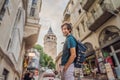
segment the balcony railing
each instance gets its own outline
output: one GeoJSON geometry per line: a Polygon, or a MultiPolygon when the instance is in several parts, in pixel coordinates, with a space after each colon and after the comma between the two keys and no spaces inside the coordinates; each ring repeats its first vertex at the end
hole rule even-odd
{"type": "Polygon", "coordinates": [[[115,0],[113,3],[113,5],[115,9],[119,9],[120,12],[120,0],[115,0]]]}
{"type": "Polygon", "coordinates": [[[106,3],[111,3],[111,4],[115,11],[116,10],[118,9],[120,12],[120,0],[114,0],[116,1],[112,0],[99,0],[99,3],[103,2],[106,3]]]}
{"type": "Polygon", "coordinates": [[[96,8],[96,12],[93,14],[92,15],[88,20],[87,23],[88,28],[92,31],[95,31],[97,29],[103,24],[110,18],[114,15],[112,12],[114,9],[112,5],[110,4],[103,4],[103,6],[102,4],[100,8],[99,6],[97,10],[96,8]]]}
{"type": "Polygon", "coordinates": [[[91,7],[95,0],[82,0],[81,3],[81,4],[84,10],[85,9],[87,12],[90,7],[91,7]]]}

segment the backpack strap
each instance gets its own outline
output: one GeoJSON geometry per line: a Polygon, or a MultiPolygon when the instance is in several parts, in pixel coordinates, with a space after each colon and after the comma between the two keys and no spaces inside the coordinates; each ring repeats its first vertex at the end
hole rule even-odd
{"type": "Polygon", "coordinates": [[[87,48],[83,43],[82,45],[81,41],[76,40],[76,39],[73,35],[73,37],[77,44],[78,45],[81,47],[81,52],[84,53],[86,53],[84,52],[88,49],[87,48]],[[84,50],[83,51],[83,49],[84,49],[84,50]]]}

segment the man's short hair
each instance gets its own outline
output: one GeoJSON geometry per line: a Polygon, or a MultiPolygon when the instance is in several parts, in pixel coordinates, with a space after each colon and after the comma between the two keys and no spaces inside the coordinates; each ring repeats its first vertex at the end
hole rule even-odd
{"type": "Polygon", "coordinates": [[[67,29],[71,31],[70,32],[72,31],[72,24],[70,23],[66,23],[62,24],[61,28],[63,28],[63,26],[67,26],[67,29]]]}

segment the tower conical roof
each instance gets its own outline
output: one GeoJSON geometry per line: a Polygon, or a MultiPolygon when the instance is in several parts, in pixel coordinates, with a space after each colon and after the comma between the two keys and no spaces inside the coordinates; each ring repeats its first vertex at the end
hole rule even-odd
{"type": "Polygon", "coordinates": [[[51,27],[50,27],[47,34],[54,34],[51,27]]]}

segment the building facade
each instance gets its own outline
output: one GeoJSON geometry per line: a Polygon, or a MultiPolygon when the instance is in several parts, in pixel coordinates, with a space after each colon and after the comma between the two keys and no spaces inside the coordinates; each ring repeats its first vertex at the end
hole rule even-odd
{"type": "MultiPolygon", "coordinates": [[[[120,66],[120,59],[119,61],[120,55],[120,49],[118,45],[120,44],[120,22],[119,24],[120,16],[120,0],[115,0],[117,1],[111,0],[70,0],[68,5],[65,10],[66,12],[66,9],[69,13],[69,16],[65,16],[63,21],[67,21],[69,17],[70,20],[67,22],[71,22],[73,26],[73,34],[77,39],[82,41],[87,47],[88,49],[86,53],[86,60],[89,65],[90,69],[91,69],[95,66],[97,66],[99,70],[100,73],[105,73],[109,74],[109,72],[107,72],[107,66],[106,68],[104,64],[109,63],[114,71],[112,73],[116,74],[118,79],[119,77],[120,79],[120,74],[119,76],[120,70],[119,72],[120,66]],[[67,17],[67,19],[65,19],[65,17],[67,17]]],[[[64,11],[64,15],[66,15],[65,13],[64,11]]]]}
{"type": "Polygon", "coordinates": [[[52,57],[52,58],[55,62],[55,59],[57,55],[57,40],[56,36],[53,32],[51,27],[50,27],[47,34],[45,35],[44,40],[44,49],[45,53],[52,57]]]}
{"type": "MultiPolygon", "coordinates": [[[[30,32],[29,31],[26,26],[27,25],[27,21],[28,17],[27,18],[28,13],[27,9],[28,11],[27,5],[30,0],[26,1],[27,0],[1,0],[0,3],[0,38],[1,36],[0,41],[0,79],[7,80],[17,80],[21,79],[23,68],[23,61],[25,53],[25,52],[27,49],[32,47],[35,43],[37,41],[37,37],[39,32],[40,28],[37,28],[37,29],[33,27],[34,28],[30,29],[34,31],[30,32]],[[36,40],[30,41],[27,40],[28,38],[31,39],[30,37],[35,38],[36,40]],[[30,43],[32,44],[29,44],[30,43]]],[[[40,3],[37,3],[37,7],[42,8],[40,7],[42,2],[41,3],[40,1],[42,0],[38,0],[40,3]]],[[[36,14],[40,14],[37,12],[41,10],[40,9],[38,10],[37,8],[36,14]]],[[[38,25],[40,24],[34,23],[38,25]]]]}
{"type": "Polygon", "coordinates": [[[41,27],[39,23],[40,18],[39,17],[39,13],[41,10],[41,8],[42,0],[28,0],[27,4],[24,4],[25,7],[27,12],[26,17],[25,29],[24,38],[26,42],[26,49],[30,49],[37,41],[39,33],[40,27],[41,27]],[[28,6],[25,6],[26,5],[28,6]]]}
{"type": "Polygon", "coordinates": [[[61,64],[62,52],[60,52],[57,56],[55,61],[56,67],[56,71],[58,72],[58,76],[60,79],[61,76],[61,72],[60,74],[61,70],[60,67],[61,69],[61,64]]]}
{"type": "Polygon", "coordinates": [[[56,64],[56,69],[59,73],[60,71],[61,61],[62,53],[61,51],[56,58],[55,62],[56,64]]]}

